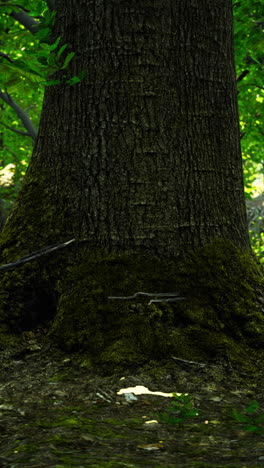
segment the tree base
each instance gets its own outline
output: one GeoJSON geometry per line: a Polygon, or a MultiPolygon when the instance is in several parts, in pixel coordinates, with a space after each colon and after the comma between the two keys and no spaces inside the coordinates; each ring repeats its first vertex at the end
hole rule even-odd
{"type": "Polygon", "coordinates": [[[221,357],[245,366],[250,349],[264,350],[264,319],[260,301],[263,290],[263,272],[261,268],[248,253],[241,252],[231,244],[219,240],[198,250],[182,263],[162,261],[153,257],[131,254],[117,254],[107,255],[97,252],[89,256],[86,261],[71,268],[68,275],[60,284],[60,296],[56,315],[50,330],[50,336],[66,351],[85,351],[93,363],[113,367],[139,366],[151,360],[159,361],[172,356],[178,358],[203,362],[213,362],[221,357]],[[156,303],[148,304],[149,298],[137,297],[128,301],[108,299],[113,296],[118,297],[130,296],[137,291],[156,293],[177,291],[187,299],[173,303],[156,303]]]}
{"type": "Polygon", "coordinates": [[[48,266],[46,261],[37,265],[27,264],[22,268],[5,273],[0,291],[1,303],[0,316],[5,338],[7,326],[11,331],[21,332],[49,322],[49,338],[67,352],[83,352],[91,363],[111,369],[140,366],[152,360],[161,361],[171,357],[199,362],[215,362],[221,357],[248,369],[254,359],[260,359],[260,354],[264,352],[263,271],[250,254],[242,251],[225,241],[217,240],[211,244],[199,249],[182,262],[162,260],[149,255],[106,253],[99,250],[82,254],[82,260],[75,259],[65,268],[53,259],[48,266]],[[171,303],[161,302],[148,304],[149,298],[138,296],[127,301],[109,298],[130,296],[139,291],[154,293],[176,292],[186,299],[171,303]],[[42,309],[37,308],[42,299],[42,309]]]}

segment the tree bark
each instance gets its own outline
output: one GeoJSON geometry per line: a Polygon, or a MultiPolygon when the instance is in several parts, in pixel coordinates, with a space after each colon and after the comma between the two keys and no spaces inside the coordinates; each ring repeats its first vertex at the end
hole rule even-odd
{"type": "MultiPolygon", "coordinates": [[[[173,7],[169,0],[154,2],[109,2],[91,1],[84,5],[74,1],[62,2],[58,7],[56,34],[76,52],[75,62],[68,72],[73,74],[85,70],[88,76],[77,86],[53,86],[46,89],[38,141],[26,179],[24,192],[31,177],[40,187],[44,183],[49,194],[49,200],[61,214],[63,238],[83,237],[111,249],[143,249],[163,256],[176,257],[184,251],[189,251],[215,237],[227,238],[248,248],[248,240],[244,199],[232,40],[231,2],[174,2],[173,7]],[[41,183],[43,173],[48,174],[41,183]]],[[[35,223],[44,217],[41,206],[35,223]]],[[[31,219],[25,223],[32,225],[31,219]]]]}
{"type": "MultiPolygon", "coordinates": [[[[243,251],[250,251],[244,198],[234,63],[231,0],[167,0],[93,1],[58,0],[54,34],[68,44],[67,53],[74,50],[75,56],[67,72],[69,77],[85,70],[86,78],[74,87],[64,84],[47,87],[37,141],[18,202],[4,230],[2,237],[3,260],[9,261],[51,244],[64,242],[72,238],[87,241],[86,253],[80,254],[81,248],[50,262],[46,260],[26,269],[23,282],[44,284],[31,293],[37,298],[31,309],[36,310],[40,295],[49,297],[47,303],[59,318],[53,329],[63,328],[63,321],[68,322],[65,290],[70,287],[68,281],[60,288],[63,272],[69,263],[75,268],[81,258],[91,262],[95,272],[102,261],[98,259],[104,250],[104,260],[109,252],[130,268],[136,265],[120,259],[126,251],[141,258],[142,252],[150,258],[166,259],[158,273],[159,282],[148,282],[148,286],[164,287],[172,281],[169,273],[162,279],[162,270],[168,261],[175,261],[218,238],[236,244],[243,251]],[[92,246],[96,246],[96,255],[91,257],[92,246]]],[[[85,291],[94,290],[91,272],[84,269],[82,275],[86,278],[85,291]]],[[[19,300],[15,298],[13,308],[20,302],[19,315],[25,316],[25,301],[21,292],[19,300]]],[[[111,268],[104,271],[98,284],[111,283],[111,268]]],[[[135,286],[135,291],[119,291],[121,296],[135,292],[144,282],[133,279],[129,287],[135,286]]],[[[100,314],[93,309],[92,316],[96,324],[100,314]]],[[[106,285],[107,294],[114,292],[106,285]]],[[[152,267],[146,274],[152,277],[152,267]]],[[[65,75],[64,69],[57,76],[65,75]]]]}

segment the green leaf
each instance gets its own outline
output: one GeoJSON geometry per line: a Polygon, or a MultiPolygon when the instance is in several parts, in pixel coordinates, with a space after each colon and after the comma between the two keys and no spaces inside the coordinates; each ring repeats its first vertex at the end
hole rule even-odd
{"type": "Polygon", "coordinates": [[[50,46],[50,51],[52,51],[56,49],[61,39],[61,36],[59,36],[54,43],[55,44],[50,45],[49,48],[50,46]]]}
{"type": "Polygon", "coordinates": [[[239,412],[235,409],[233,409],[232,413],[235,419],[240,422],[247,422],[248,420],[247,415],[246,417],[243,413],[239,412]]]}
{"type": "Polygon", "coordinates": [[[64,44],[59,50],[57,54],[56,53],[56,58],[58,62],[63,52],[68,46],[68,44],[64,44]]]}
{"type": "Polygon", "coordinates": [[[60,69],[64,69],[67,68],[68,65],[70,61],[71,61],[75,54],[75,52],[70,52],[72,53],[69,53],[65,59],[64,63],[62,67],[60,67],[60,69]]]}
{"type": "Polygon", "coordinates": [[[43,84],[47,86],[56,85],[61,83],[61,80],[48,80],[50,81],[45,81],[43,84]]]}
{"type": "Polygon", "coordinates": [[[86,70],[84,70],[81,72],[76,76],[71,77],[70,79],[65,82],[70,85],[74,85],[78,83],[83,80],[86,75],[86,70]]]}
{"type": "Polygon", "coordinates": [[[39,42],[39,47],[45,50],[49,51],[50,49],[50,45],[46,43],[42,42],[40,44],[39,42]]]}
{"type": "Polygon", "coordinates": [[[76,84],[80,82],[82,80],[77,76],[75,76],[66,81],[67,84],[71,85],[71,86],[76,84]]]}
{"type": "Polygon", "coordinates": [[[254,400],[253,400],[250,405],[246,408],[246,411],[249,413],[253,413],[259,408],[259,404],[254,400]]]}
{"type": "Polygon", "coordinates": [[[34,35],[41,41],[43,41],[43,42],[49,38],[51,31],[52,30],[48,27],[44,28],[40,28],[38,32],[34,35]]]}

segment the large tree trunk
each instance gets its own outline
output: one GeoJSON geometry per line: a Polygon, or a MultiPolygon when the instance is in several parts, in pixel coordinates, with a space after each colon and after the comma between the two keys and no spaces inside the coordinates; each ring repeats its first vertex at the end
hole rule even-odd
{"type": "MultiPolygon", "coordinates": [[[[14,322],[23,329],[48,317],[55,316],[51,333],[70,348],[84,346],[101,358],[110,349],[107,359],[117,360],[112,351],[120,352],[119,342],[124,338],[130,354],[142,330],[149,330],[148,338],[139,345],[138,353],[149,357],[154,350],[168,349],[173,339],[167,339],[167,325],[162,324],[158,334],[153,333],[151,320],[142,317],[141,308],[128,322],[129,306],[108,302],[108,295],[126,295],[141,287],[159,290],[172,288],[176,281],[176,260],[219,238],[225,241],[218,250],[212,246],[211,257],[217,256],[220,265],[224,264],[225,243],[233,242],[243,251],[249,251],[241,162],[232,35],[232,0],[173,0],[88,1],[58,0],[55,31],[76,55],[68,72],[70,76],[86,70],[86,77],[78,86],[63,85],[48,87],[45,94],[38,139],[17,205],[3,232],[2,239],[3,261],[12,260],[49,244],[76,238],[79,242],[73,250],[26,265],[23,269],[6,274],[2,294],[2,318],[6,321],[5,303],[9,307],[9,323],[14,322]],[[11,283],[14,294],[11,301],[8,295],[11,283]],[[168,259],[174,264],[167,269],[168,259]],[[46,305],[40,309],[40,301],[46,305]]],[[[175,315],[170,308],[169,327],[176,327],[175,315]]],[[[178,283],[189,298],[190,291],[178,277],[178,283]]],[[[210,304],[214,314],[218,313],[217,304],[210,304]]],[[[239,260],[233,269],[240,268],[243,262],[239,260]]],[[[252,265],[246,271],[254,274],[252,265]]],[[[193,279],[200,275],[199,267],[193,279]]]]}

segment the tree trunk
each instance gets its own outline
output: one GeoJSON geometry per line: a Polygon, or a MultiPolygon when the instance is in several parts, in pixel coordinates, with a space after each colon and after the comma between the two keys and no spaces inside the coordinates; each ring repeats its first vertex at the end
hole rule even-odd
{"type": "MultiPolygon", "coordinates": [[[[156,354],[172,345],[173,339],[168,337],[168,327],[176,328],[179,341],[175,307],[169,308],[169,322],[162,323],[158,332],[153,332],[153,314],[145,304],[131,317],[131,305],[110,302],[107,296],[126,296],[142,287],[162,292],[169,287],[175,289],[178,268],[176,261],[214,241],[214,247],[206,253],[207,263],[217,256],[219,265],[227,265],[224,259],[225,246],[233,242],[244,252],[249,250],[240,150],[232,33],[232,0],[173,0],[92,1],[58,0],[54,35],[62,37],[61,43],[68,43],[67,54],[72,50],[76,53],[67,73],[69,77],[85,71],[86,78],[74,87],[65,84],[64,69],[58,74],[64,83],[46,88],[38,138],[19,199],[2,235],[2,261],[10,261],[48,245],[76,238],[78,242],[75,247],[31,263],[5,274],[2,289],[2,321],[24,329],[53,316],[52,334],[68,348],[84,347],[101,359],[109,352],[105,360],[116,360],[125,343],[129,350],[125,359],[137,360],[139,353],[148,358],[156,347],[156,354]],[[142,335],[147,328],[149,332],[145,341],[142,335]],[[10,283],[14,294],[10,300],[10,283]],[[221,246],[215,239],[223,239],[221,246]]],[[[192,286],[186,289],[186,272],[182,266],[181,278],[177,279],[182,291],[189,297],[195,288],[195,302],[205,286],[196,289],[191,281],[199,282],[200,269],[191,271],[187,278],[192,286]]],[[[249,258],[250,268],[237,259],[230,281],[236,281],[237,268],[245,268],[252,282],[253,268],[249,258]]],[[[216,304],[210,304],[209,323],[219,311],[216,304]]],[[[194,333],[199,335],[207,320],[203,319],[194,333]]],[[[253,283],[257,286],[262,274],[258,270],[258,279],[253,283]]],[[[186,315],[186,305],[180,314],[186,315]]]]}

